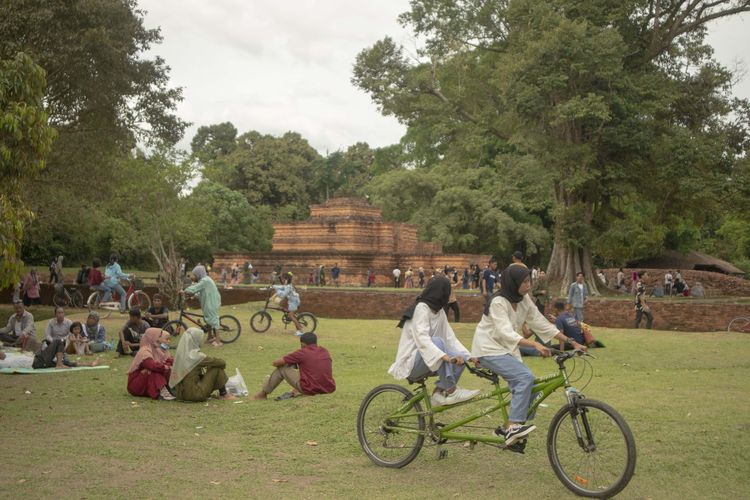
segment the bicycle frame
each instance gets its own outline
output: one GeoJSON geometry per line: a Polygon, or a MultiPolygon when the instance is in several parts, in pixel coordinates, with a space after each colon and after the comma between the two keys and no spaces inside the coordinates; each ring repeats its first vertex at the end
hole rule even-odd
{"type": "MultiPolygon", "coordinates": [[[[105,302],[100,299],[107,293],[102,290],[96,290],[100,297],[99,307],[103,308],[107,308],[115,310],[119,310],[119,298],[114,290],[110,290],[111,300],[105,302]]],[[[125,298],[126,304],[130,297],[137,291],[135,287],[134,280],[127,280],[129,285],[126,291],[125,298]]]]}
{"type": "MultiPolygon", "coordinates": [[[[505,441],[503,437],[457,432],[455,430],[475,420],[500,410],[502,414],[503,424],[508,425],[508,407],[510,403],[510,389],[506,387],[501,387],[498,381],[493,381],[494,389],[469,400],[448,406],[432,407],[424,378],[421,380],[414,396],[407,401],[395,412],[388,417],[387,422],[396,422],[393,426],[388,424],[385,428],[397,428],[401,432],[423,434],[428,437],[432,437],[439,442],[447,440],[475,442],[498,445],[503,445],[505,441]],[[435,425],[434,416],[462,406],[470,405],[486,400],[494,400],[492,406],[483,409],[453,422],[435,425]],[[420,430],[409,427],[401,427],[396,423],[399,419],[412,417],[419,415],[429,419],[429,424],[425,430],[420,430]],[[419,414],[410,410],[417,401],[425,404],[426,409],[419,414]]],[[[560,370],[557,374],[536,378],[532,391],[532,400],[529,410],[529,416],[533,415],[541,403],[551,394],[562,387],[570,388],[566,368],[560,363],[560,370]]],[[[570,402],[571,396],[566,392],[566,397],[570,402]]]]}

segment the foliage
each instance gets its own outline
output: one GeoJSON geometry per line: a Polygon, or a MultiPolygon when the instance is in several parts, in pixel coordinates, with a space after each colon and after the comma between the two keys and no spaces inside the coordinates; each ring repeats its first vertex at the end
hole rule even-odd
{"type": "Polygon", "coordinates": [[[43,108],[43,97],[46,83],[45,72],[25,54],[19,53],[9,60],[0,59],[0,268],[0,288],[13,284],[19,280],[23,266],[20,256],[24,228],[33,218],[33,214],[28,208],[22,187],[23,180],[36,178],[46,166],[45,162],[55,136],[54,130],[49,126],[47,116],[43,108]]]}
{"type": "Polygon", "coordinates": [[[559,0],[550,2],[489,0],[483,1],[415,0],[399,20],[423,43],[414,55],[387,37],[357,55],[352,82],[369,93],[384,114],[395,116],[409,128],[403,142],[414,167],[434,168],[447,163],[480,168],[502,154],[531,155],[544,173],[500,170],[509,182],[542,183],[552,206],[554,244],[550,267],[553,277],[570,277],[578,269],[592,276],[592,253],[604,260],[628,258],[642,251],[697,244],[695,228],[704,228],[707,214],[716,213],[718,194],[727,190],[727,180],[737,159],[742,157],[747,139],[747,103],[730,98],[732,74],[711,60],[711,49],[704,44],[706,22],[750,9],[750,2],[675,2],[657,6],[652,2],[579,1],[559,0]],[[647,228],[644,241],[632,246],[631,228],[647,228]],[[612,252],[612,243],[627,244],[624,251],[612,252]]]}

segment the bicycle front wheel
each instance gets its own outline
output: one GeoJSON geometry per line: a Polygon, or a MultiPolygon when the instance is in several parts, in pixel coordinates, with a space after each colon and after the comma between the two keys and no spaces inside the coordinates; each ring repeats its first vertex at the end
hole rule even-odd
{"type": "Polygon", "coordinates": [[[271,324],[272,319],[269,313],[265,311],[258,311],[251,317],[250,322],[251,327],[254,331],[258,333],[262,333],[268,330],[271,324]]]}
{"type": "Polygon", "coordinates": [[[55,294],[52,300],[53,304],[57,307],[67,307],[71,302],[69,294],[66,291],[61,294],[55,294]]]}
{"type": "Polygon", "coordinates": [[[143,312],[148,310],[151,306],[151,301],[148,295],[144,292],[140,290],[136,290],[128,299],[127,306],[128,304],[128,309],[138,308],[143,312]]]}
{"type": "Polygon", "coordinates": [[[162,328],[162,330],[167,331],[170,335],[174,337],[179,335],[188,329],[187,328],[186,324],[181,321],[177,320],[172,320],[165,324],[162,328]]]}
{"type": "Polygon", "coordinates": [[[241,332],[241,325],[238,319],[230,315],[224,315],[219,318],[220,322],[220,327],[215,331],[222,343],[232,343],[238,338],[241,332]]]}
{"type": "Polygon", "coordinates": [[[72,305],[77,308],[83,308],[84,306],[84,299],[83,294],[79,291],[81,290],[75,290],[71,295],[72,305]]]}
{"type": "Polygon", "coordinates": [[[727,328],[727,332],[731,332],[750,333],[750,317],[738,317],[731,320],[727,328]]]}
{"type": "Polygon", "coordinates": [[[566,487],[578,495],[596,498],[608,498],[617,494],[625,488],[633,475],[636,462],[636,450],[633,435],[623,417],[607,404],[595,400],[579,399],[574,406],[568,404],[561,408],[551,421],[547,441],[548,456],[555,474],[566,487]]]}
{"type": "Polygon", "coordinates": [[[392,383],[376,387],[366,396],[361,404],[357,418],[357,433],[359,441],[366,455],[377,465],[394,468],[401,468],[413,461],[419,453],[424,441],[425,421],[421,406],[417,401],[409,406],[408,402],[414,395],[404,387],[392,383]]]}
{"type": "Polygon", "coordinates": [[[317,318],[311,313],[304,312],[297,315],[297,319],[302,329],[300,330],[304,333],[316,331],[317,323],[317,318]]]}

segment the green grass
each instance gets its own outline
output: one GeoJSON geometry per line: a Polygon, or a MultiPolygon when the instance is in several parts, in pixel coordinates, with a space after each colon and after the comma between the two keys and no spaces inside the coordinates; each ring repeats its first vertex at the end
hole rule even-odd
{"type": "MultiPolygon", "coordinates": [[[[450,445],[447,459],[437,460],[434,447],[425,447],[414,462],[399,471],[374,466],[359,448],[354,421],[362,397],[375,385],[394,382],[386,371],[393,360],[400,333],[394,321],[320,319],[319,323],[320,344],[331,350],[338,389],[334,394],[286,401],[182,403],[153,401],[130,396],[126,390],[126,373],[130,360],[104,357],[111,370],[25,376],[0,376],[0,419],[4,433],[0,498],[86,497],[141,498],[208,498],[291,497],[318,498],[554,498],[571,497],[552,472],[545,452],[546,425],[563,401],[561,393],[550,397],[536,419],[538,427],[523,456],[480,445],[473,450],[450,445]]],[[[594,332],[608,347],[597,351],[592,381],[584,391],[588,397],[607,401],[625,417],[635,434],[638,453],[637,473],[620,498],[747,498],[750,494],[750,393],[745,385],[750,378],[747,335],[598,329],[594,332]]],[[[251,392],[257,391],[264,377],[271,371],[270,361],[299,346],[290,328],[284,332],[277,312],[270,331],[256,335],[248,326],[248,317],[258,304],[228,307],[223,312],[237,315],[244,329],[236,344],[205,350],[227,360],[230,375],[239,367],[251,392]]],[[[526,361],[537,375],[555,372],[553,361],[534,359],[526,361]]],[[[456,333],[469,346],[474,325],[459,324],[456,333]]],[[[460,385],[470,388],[487,387],[486,383],[466,373],[460,385]]],[[[109,336],[125,319],[107,320],[109,336]]]]}

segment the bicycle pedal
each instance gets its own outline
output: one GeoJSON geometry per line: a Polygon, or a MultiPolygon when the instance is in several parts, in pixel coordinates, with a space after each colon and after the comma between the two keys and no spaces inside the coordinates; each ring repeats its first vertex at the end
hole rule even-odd
{"type": "Polygon", "coordinates": [[[512,452],[521,454],[525,454],[525,450],[526,446],[528,440],[524,439],[505,447],[507,450],[512,452]]]}
{"type": "Polygon", "coordinates": [[[439,460],[447,458],[448,452],[448,450],[442,449],[438,449],[437,452],[437,459],[439,460]]]}

